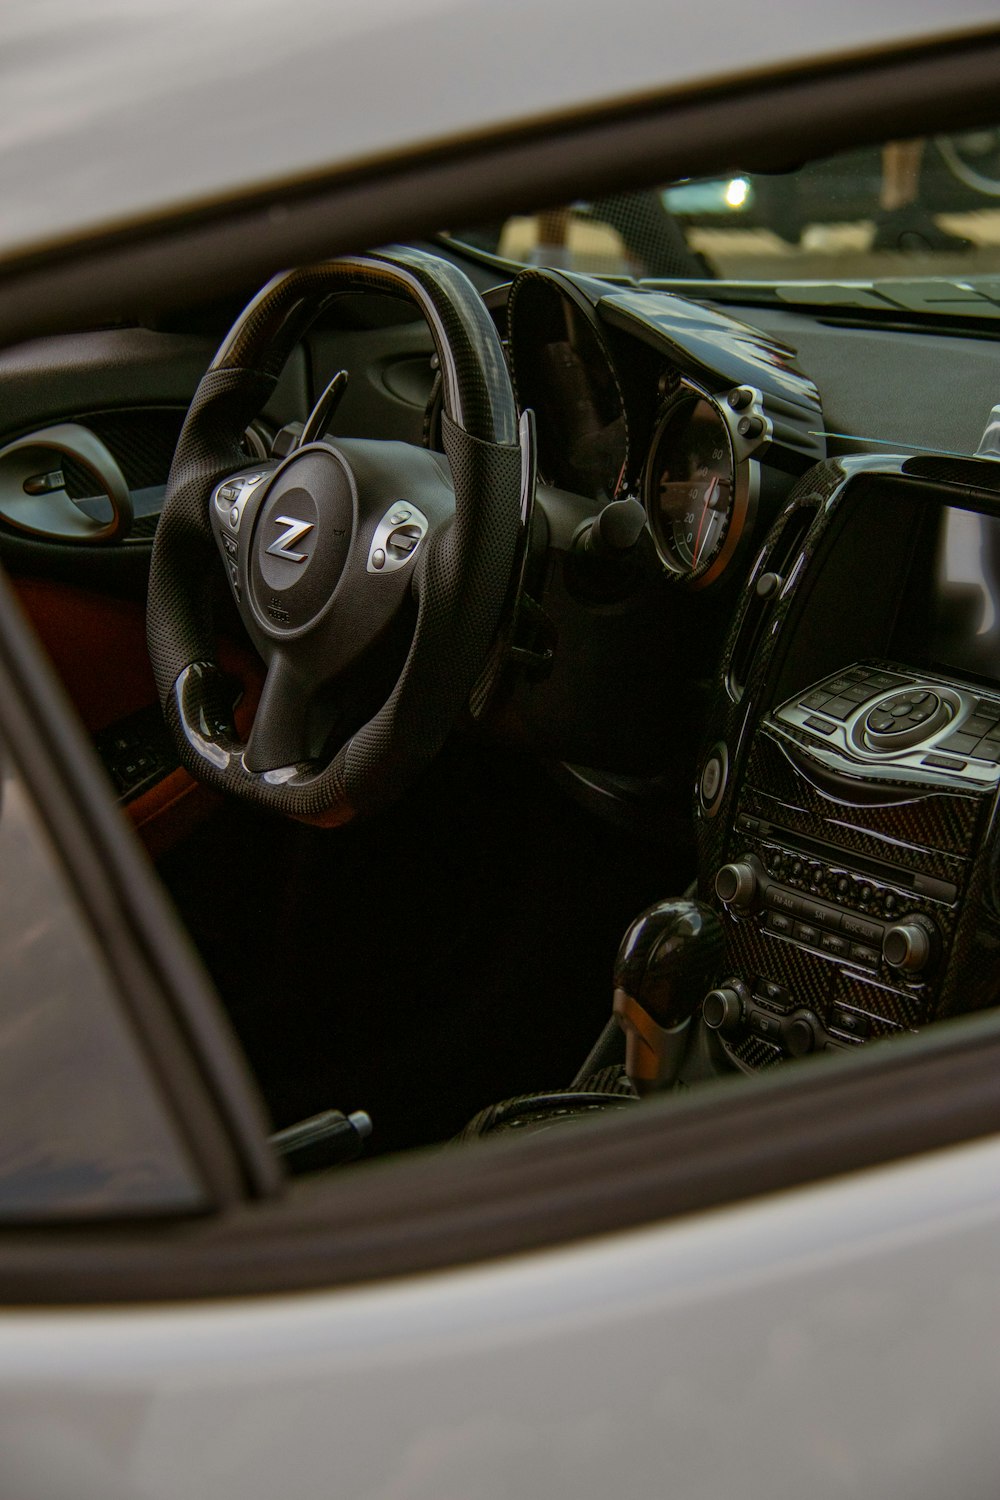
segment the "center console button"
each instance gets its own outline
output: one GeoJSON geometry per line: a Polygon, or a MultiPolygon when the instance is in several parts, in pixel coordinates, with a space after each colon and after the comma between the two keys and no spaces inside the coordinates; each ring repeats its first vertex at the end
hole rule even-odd
{"type": "Polygon", "coordinates": [[[794,935],[797,940],[809,946],[815,947],[819,946],[821,933],[819,928],[811,924],[799,921],[794,927],[794,935]]]}
{"type": "Polygon", "coordinates": [[[781,910],[797,916],[802,914],[803,902],[796,894],[779,886],[770,886],[765,893],[765,905],[774,910],[781,910]]]}
{"type": "Polygon", "coordinates": [[[753,1007],[749,1013],[749,1023],[752,1030],[774,1042],[780,1041],[782,1030],[782,1022],[777,1018],[753,1007]]]}
{"type": "Polygon", "coordinates": [[[927,767],[955,771],[965,770],[968,762],[952,757],[931,754],[923,757],[921,764],[927,767]]]}
{"type": "Polygon", "coordinates": [[[857,704],[846,698],[836,697],[824,704],[822,712],[838,720],[843,720],[849,717],[856,710],[857,704]]]}
{"type": "Polygon", "coordinates": [[[896,722],[892,715],[887,713],[880,709],[870,712],[866,721],[867,727],[876,732],[880,733],[891,732],[896,726],[896,722]]]}
{"type": "Polygon", "coordinates": [[[789,1008],[792,1003],[792,995],[785,987],[771,981],[761,980],[758,984],[759,993],[773,1004],[782,1008],[789,1008]]]}
{"type": "Polygon", "coordinates": [[[853,1036],[863,1038],[870,1034],[871,1027],[867,1016],[842,1006],[834,1006],[830,1016],[830,1026],[853,1036]]]}
{"type": "Polygon", "coordinates": [[[833,930],[839,929],[841,922],[841,914],[837,909],[804,898],[800,903],[799,910],[801,917],[805,920],[833,930]]]}
{"type": "Polygon", "coordinates": [[[823,951],[837,957],[844,957],[848,955],[850,946],[845,938],[831,932],[826,932],[822,935],[820,945],[823,951]]]}
{"type": "Polygon", "coordinates": [[[977,743],[977,736],[967,734],[961,731],[956,731],[939,741],[939,747],[960,754],[968,754],[973,751],[977,743]]]}
{"type": "Polygon", "coordinates": [[[850,958],[869,967],[878,967],[881,955],[879,949],[861,944],[852,944],[850,948],[850,958]]]}
{"type": "Polygon", "coordinates": [[[790,935],[794,927],[793,917],[781,912],[771,911],[766,915],[765,926],[770,931],[782,935],[790,935]]]}
{"type": "Polygon", "coordinates": [[[924,696],[928,701],[914,705],[908,717],[911,724],[918,724],[925,722],[934,715],[936,707],[936,702],[929,694],[924,696]]]}
{"type": "Polygon", "coordinates": [[[841,930],[849,937],[871,944],[881,946],[883,931],[882,925],[868,920],[852,912],[844,911],[841,914],[841,930]]]}

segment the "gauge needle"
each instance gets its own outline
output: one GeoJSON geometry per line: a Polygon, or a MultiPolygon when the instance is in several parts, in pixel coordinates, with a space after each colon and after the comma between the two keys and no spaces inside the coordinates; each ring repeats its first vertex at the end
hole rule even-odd
{"type": "Polygon", "coordinates": [[[706,496],[696,538],[692,564],[692,568],[696,568],[698,563],[702,533],[706,517],[718,490],[719,480],[718,475],[713,475],[711,480],[706,490],[706,496]]]}

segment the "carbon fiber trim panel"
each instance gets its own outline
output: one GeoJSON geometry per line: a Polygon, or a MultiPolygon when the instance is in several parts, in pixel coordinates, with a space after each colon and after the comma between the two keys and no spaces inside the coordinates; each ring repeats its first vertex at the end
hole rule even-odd
{"type": "MultiPolygon", "coordinates": [[[[757,732],[748,759],[741,804],[749,811],[758,811],[750,803],[760,803],[760,816],[778,819],[788,827],[799,826],[840,847],[865,852],[935,873],[941,851],[967,856],[982,813],[983,798],[938,790],[916,794],[912,785],[900,784],[900,796],[907,799],[884,807],[851,805],[828,796],[796,772],[766,729],[757,732]]],[[[884,787],[890,796],[892,783],[878,783],[884,787]]]]}
{"type": "MultiPolygon", "coordinates": [[[[741,979],[752,993],[765,984],[781,987],[787,1003],[779,1028],[787,1037],[788,1019],[805,1009],[817,1018],[816,1045],[849,1044],[921,1027],[941,1016],[997,1003],[1000,942],[994,788],[950,785],[928,768],[925,779],[894,780],[883,772],[865,793],[863,769],[853,765],[840,783],[792,762],[796,744],[811,745],[807,732],[766,725],[768,712],[800,683],[778,684],[790,640],[829,631],[828,621],[808,617],[813,584],[841,534],[840,524],[856,483],[863,484],[864,505],[876,502],[879,481],[898,495],[902,486],[930,503],[953,504],[952,495],[927,483],[974,483],[980,465],[870,457],[826,462],[801,480],[759,554],[729,636],[709,724],[708,746],[725,745],[729,780],[707,811],[697,803],[700,895],[714,905],[714,875],[724,863],[756,855],[769,877],[823,907],[856,913],[846,934],[868,921],[873,938],[823,945],[824,927],[793,916],[792,923],[772,922],[764,910],[742,915],[722,909],[728,973],[741,979]],[[886,964],[879,938],[893,923],[931,920],[937,935],[927,967],[911,974],[886,964]],[[762,608],[755,582],[781,552],[783,534],[805,506],[814,512],[808,528],[780,570],[781,585],[762,608]],[[741,693],[729,690],[730,665],[752,620],[755,641],[741,693]]],[[[753,1033],[754,1002],[722,1042],[735,1064],[749,1071],[772,1064],[783,1052],[753,1033]]],[[[910,664],[879,659],[876,652],[867,662],[882,671],[920,671],[910,664]]],[[[984,487],[964,500],[996,510],[996,495],[984,487]]]]}

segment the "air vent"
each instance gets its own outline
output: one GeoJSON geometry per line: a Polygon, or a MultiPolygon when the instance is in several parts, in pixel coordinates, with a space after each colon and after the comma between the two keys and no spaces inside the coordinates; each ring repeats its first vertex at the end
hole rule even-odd
{"type": "Polygon", "coordinates": [[[751,573],[744,602],[730,650],[726,680],[728,691],[734,702],[739,702],[745,690],[766,625],[789,580],[820,503],[818,497],[810,496],[798,504],[779,524],[765,544],[751,573]]]}

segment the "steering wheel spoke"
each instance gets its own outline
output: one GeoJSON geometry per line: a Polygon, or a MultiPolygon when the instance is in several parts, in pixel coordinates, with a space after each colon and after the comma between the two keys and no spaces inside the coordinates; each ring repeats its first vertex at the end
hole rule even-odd
{"type": "Polygon", "coordinates": [[[248,771],[266,773],[302,766],[315,758],[310,752],[308,725],[309,707],[314,695],[311,685],[302,679],[289,655],[278,652],[271,658],[250,735],[243,756],[244,763],[248,771]]]}

